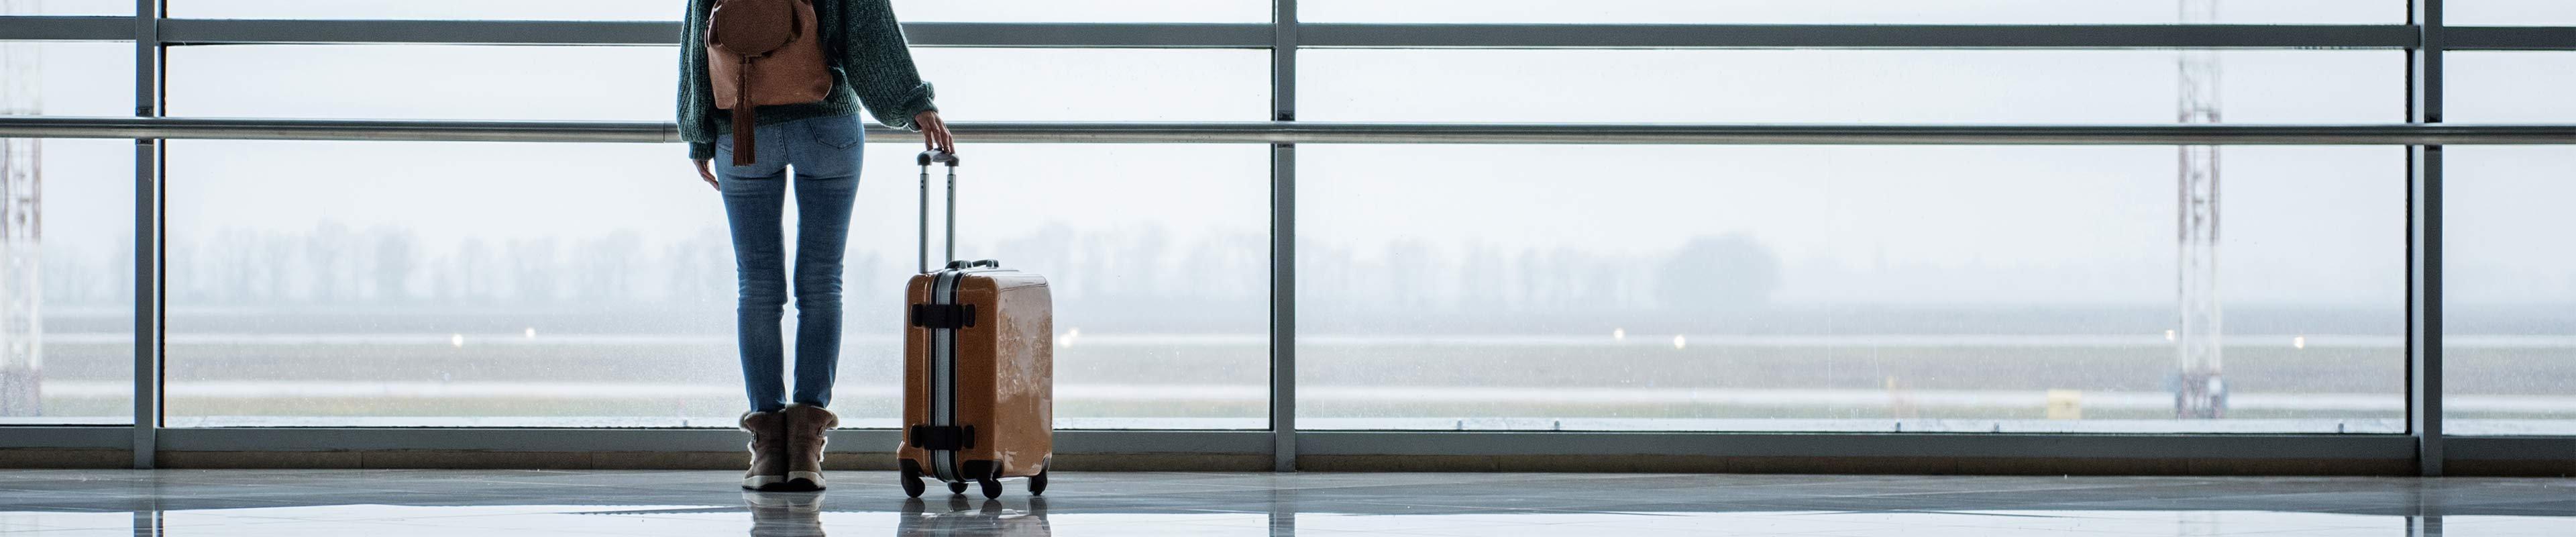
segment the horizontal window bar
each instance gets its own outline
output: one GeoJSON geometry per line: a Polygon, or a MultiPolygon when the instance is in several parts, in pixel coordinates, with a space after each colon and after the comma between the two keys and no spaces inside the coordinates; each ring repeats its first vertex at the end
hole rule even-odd
{"type": "Polygon", "coordinates": [[[31,40],[107,40],[130,41],[136,37],[136,23],[134,17],[88,16],[0,16],[0,41],[31,40]]]}
{"type": "MultiPolygon", "coordinates": [[[[0,427],[0,449],[131,449],[134,429],[129,425],[113,425],[109,426],[10,426],[0,427]]],[[[0,467],[6,467],[6,457],[0,457],[0,467]]]]}
{"type": "Polygon", "coordinates": [[[2558,460],[2565,461],[2576,460],[2576,437],[2548,437],[2542,436],[2522,437],[2445,436],[2444,441],[2444,459],[2462,461],[2558,460]]]}
{"type": "MultiPolygon", "coordinates": [[[[456,21],[175,19],[163,21],[163,41],[178,44],[372,43],[626,45],[670,45],[679,42],[681,31],[679,23],[639,21],[456,21]]],[[[1036,47],[1260,48],[1270,45],[1270,26],[1261,24],[907,23],[905,29],[910,42],[917,46],[1036,47]]]]}
{"type": "Polygon", "coordinates": [[[995,47],[1166,48],[1269,48],[1272,44],[1272,26],[1267,24],[1167,23],[1146,24],[1068,23],[1064,24],[1012,23],[905,23],[904,27],[909,43],[920,46],[995,47]]]}
{"type": "Polygon", "coordinates": [[[676,124],[664,122],[375,120],[227,119],[26,116],[0,116],[0,137],[55,138],[114,138],[302,140],[467,141],[668,143],[680,140],[676,124]]]}
{"type": "Polygon", "coordinates": [[[2417,45],[2416,33],[2407,26],[2391,25],[1820,25],[1500,24],[1302,24],[1299,29],[1300,45],[1315,47],[1668,48],[2169,48],[2407,48],[2417,45]]]}
{"type": "Polygon", "coordinates": [[[2414,440],[2402,435],[2142,435],[1897,433],[1879,434],[1473,432],[1356,432],[1300,431],[1298,452],[1305,455],[1425,455],[1503,456],[1524,455],[1664,455],[1742,457],[2064,458],[2355,459],[2411,459],[2414,440]]]}
{"type": "Polygon", "coordinates": [[[2560,27],[2446,27],[2443,34],[2447,50],[2576,50],[2576,28],[2560,27]]]}
{"type": "MultiPolygon", "coordinates": [[[[181,451],[456,450],[547,452],[617,451],[675,452],[718,452],[742,450],[745,433],[730,429],[515,429],[361,428],[171,428],[160,430],[161,449],[181,451]]],[[[1270,440],[1269,431],[1077,431],[1056,431],[1054,445],[1055,453],[1266,453],[1270,440]]],[[[856,450],[867,451],[895,446],[900,439],[898,431],[878,429],[845,429],[832,432],[836,445],[867,447],[856,450]]]]}
{"type": "MultiPolygon", "coordinates": [[[[953,123],[959,139],[987,143],[1205,143],[1526,144],[1867,145],[2576,145],[2576,125],[2380,124],[2338,125],[2143,125],[1596,124],[1356,123],[1292,122],[1192,123],[1003,123],[953,123]]],[[[323,140],[576,142],[672,143],[681,140],[675,124],[644,122],[352,120],[0,116],[0,137],[323,140]]],[[[904,136],[906,132],[872,129],[874,136],[904,136]]]]}
{"type": "Polygon", "coordinates": [[[304,44],[333,43],[512,44],[603,45],[668,45],[678,43],[681,24],[673,22],[628,21],[448,21],[168,19],[161,22],[161,40],[170,44],[304,44]]]}
{"type": "MultiPolygon", "coordinates": [[[[2412,458],[2413,439],[2400,435],[2097,435],[2075,434],[1887,434],[1476,432],[1370,432],[1302,431],[1297,436],[1299,454],[1314,457],[1361,456],[1622,456],[1942,459],[2235,460],[2402,460],[2412,458]]],[[[726,429],[190,428],[160,429],[162,451],[261,452],[396,450],[531,452],[729,452],[741,449],[743,434],[726,429]]],[[[1266,454],[1270,448],[1270,431],[1058,431],[1054,450],[1061,454],[1169,453],[1174,454],[1266,454]]],[[[2451,461],[2576,461],[2576,437],[2451,437],[2447,442],[2451,461]]],[[[6,465],[8,449],[126,449],[129,427],[0,427],[0,465],[6,465]]],[[[854,429],[833,432],[837,446],[893,446],[898,439],[896,430],[854,429]]]]}
{"type": "MultiPolygon", "coordinates": [[[[1310,47],[1660,48],[2412,48],[2418,43],[2415,27],[2395,25],[1842,25],[1758,24],[1305,24],[1300,25],[1300,43],[1310,47]]],[[[678,41],[678,23],[646,21],[505,21],[167,19],[162,22],[164,41],[176,44],[369,43],[611,45],[670,45],[678,41]]],[[[1267,48],[1273,44],[1270,24],[1120,23],[939,23],[906,23],[912,43],[922,46],[1211,48],[1267,48]]],[[[0,40],[131,40],[133,17],[0,16],[0,40]]],[[[2454,50],[2576,50],[2576,27],[2446,27],[2454,50]]]]}

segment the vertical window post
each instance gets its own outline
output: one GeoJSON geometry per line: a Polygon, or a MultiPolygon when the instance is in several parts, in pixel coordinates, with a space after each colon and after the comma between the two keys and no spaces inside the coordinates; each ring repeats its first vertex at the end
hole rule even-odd
{"type": "MultiPolygon", "coordinates": [[[[162,334],[164,226],[163,145],[159,139],[139,138],[135,146],[135,196],[133,344],[133,467],[146,470],[156,466],[157,434],[161,426],[162,334]]],[[[137,0],[135,22],[135,111],[137,117],[158,117],[163,114],[163,48],[158,35],[164,0],[137,0]]]]}
{"type": "MultiPolygon", "coordinates": [[[[1271,147],[1271,288],[1270,297],[1271,419],[1273,439],[1274,471],[1287,472],[1296,471],[1296,371],[1295,200],[1295,146],[1289,143],[1274,143],[1271,147]]],[[[1272,73],[1273,121],[1295,121],[1297,24],[1297,0],[1274,0],[1272,73]]]]}
{"type": "MultiPolygon", "coordinates": [[[[2416,441],[2418,469],[2422,476],[2443,475],[2442,383],[2443,365],[2443,296],[2442,289],[2443,147],[2436,145],[2409,146],[2408,283],[2409,430],[2416,441]]],[[[2409,55],[2409,122],[2419,125],[2443,122],[2443,53],[2446,46],[2441,0],[2412,0],[2410,22],[2418,32],[2419,42],[2409,55]]]]}

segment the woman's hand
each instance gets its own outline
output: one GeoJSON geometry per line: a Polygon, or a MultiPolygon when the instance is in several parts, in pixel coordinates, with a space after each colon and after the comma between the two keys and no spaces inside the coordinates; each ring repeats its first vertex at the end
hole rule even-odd
{"type": "Polygon", "coordinates": [[[950,154],[956,154],[953,137],[936,110],[921,112],[915,116],[915,123],[925,137],[925,144],[927,148],[941,151],[950,154]]]}
{"type": "Polygon", "coordinates": [[[710,166],[711,159],[695,159],[694,162],[696,169],[702,180],[712,188],[720,190],[716,176],[712,172],[710,166]]]}

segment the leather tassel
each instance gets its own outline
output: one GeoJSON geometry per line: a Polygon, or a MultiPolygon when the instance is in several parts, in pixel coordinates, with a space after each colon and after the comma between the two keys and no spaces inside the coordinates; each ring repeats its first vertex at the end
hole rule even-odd
{"type": "Polygon", "coordinates": [[[754,135],[756,128],[756,105],[752,104],[750,86],[752,63],[747,57],[743,62],[739,74],[740,82],[737,93],[737,101],[733,111],[734,159],[733,164],[737,166],[748,166],[756,163],[754,135]]]}

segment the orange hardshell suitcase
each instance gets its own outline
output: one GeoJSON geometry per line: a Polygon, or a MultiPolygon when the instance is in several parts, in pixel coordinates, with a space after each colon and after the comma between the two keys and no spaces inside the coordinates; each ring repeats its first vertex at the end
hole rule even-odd
{"type": "Polygon", "coordinates": [[[963,493],[968,483],[978,484],[987,498],[1000,496],[1002,478],[1027,478],[1031,495],[1043,493],[1052,456],[1052,304],[1047,282],[1042,276],[1003,268],[995,260],[953,261],[935,271],[928,266],[928,168],[935,162],[948,165],[948,253],[954,258],[955,157],[935,151],[922,153],[922,272],[910,278],[907,294],[903,440],[898,449],[902,486],[908,495],[918,497],[924,490],[924,476],[947,483],[952,493],[963,493]]]}

